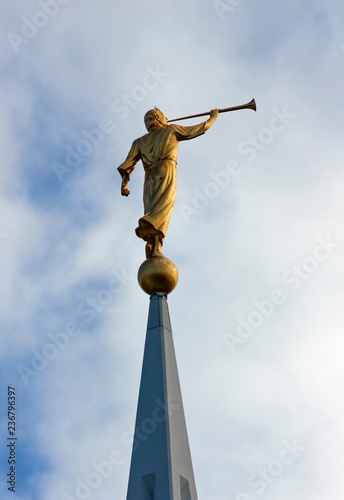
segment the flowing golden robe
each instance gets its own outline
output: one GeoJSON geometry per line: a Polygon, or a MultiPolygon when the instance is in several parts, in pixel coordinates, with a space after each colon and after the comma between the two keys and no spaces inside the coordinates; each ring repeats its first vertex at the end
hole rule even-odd
{"type": "Polygon", "coordinates": [[[180,126],[174,124],[162,127],[148,133],[134,141],[126,159],[117,169],[122,177],[129,180],[137,162],[141,159],[145,172],[144,191],[143,195],[144,209],[144,216],[138,221],[139,226],[135,229],[137,236],[147,241],[148,234],[154,235],[159,234],[161,241],[165,237],[175,200],[177,184],[176,171],[178,142],[195,138],[205,133],[205,122],[195,126],[180,126]]]}

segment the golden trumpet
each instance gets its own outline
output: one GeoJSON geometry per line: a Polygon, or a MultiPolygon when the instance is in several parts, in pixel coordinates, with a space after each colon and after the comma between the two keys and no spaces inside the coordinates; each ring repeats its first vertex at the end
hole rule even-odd
{"type": "MultiPolygon", "coordinates": [[[[219,109],[219,113],[221,113],[238,110],[243,109],[251,109],[255,111],[256,111],[256,103],[254,98],[250,102],[242,105],[227,108],[219,109]]],[[[188,119],[199,117],[206,116],[210,114],[210,111],[208,112],[183,117],[182,117],[174,119],[168,120],[168,122],[178,121],[188,119]]]]}

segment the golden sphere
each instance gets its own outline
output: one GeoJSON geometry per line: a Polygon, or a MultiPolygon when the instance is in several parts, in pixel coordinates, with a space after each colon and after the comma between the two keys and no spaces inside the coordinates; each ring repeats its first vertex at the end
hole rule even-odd
{"type": "Polygon", "coordinates": [[[140,286],[146,293],[150,295],[153,293],[160,292],[168,294],[176,287],[178,280],[178,272],[177,268],[173,262],[162,255],[158,256],[152,257],[144,261],[141,265],[138,272],[138,281],[140,286]]]}

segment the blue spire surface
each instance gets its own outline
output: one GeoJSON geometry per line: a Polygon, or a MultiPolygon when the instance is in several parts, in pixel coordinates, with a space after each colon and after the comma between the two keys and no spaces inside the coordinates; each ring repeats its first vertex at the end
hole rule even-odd
{"type": "Polygon", "coordinates": [[[127,500],[197,500],[197,495],[186,426],[179,380],[166,294],[162,293],[153,293],[150,298],[150,305],[136,421],[128,488],[127,500]]]}

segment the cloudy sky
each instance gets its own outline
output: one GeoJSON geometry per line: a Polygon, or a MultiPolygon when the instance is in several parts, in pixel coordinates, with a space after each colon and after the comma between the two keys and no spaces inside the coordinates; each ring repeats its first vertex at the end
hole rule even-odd
{"type": "Polygon", "coordinates": [[[145,1],[18,0],[1,6],[1,139],[2,147],[0,226],[1,286],[0,497],[5,500],[14,498],[6,483],[8,471],[7,389],[13,386],[16,394],[16,499],[25,500],[125,499],[131,452],[128,436],[134,425],[149,299],[137,285],[136,272],[144,257],[144,244],[133,232],[142,213],[143,170],[140,163],[131,177],[129,198],[120,197],[120,177],[115,168],[124,160],[134,139],[144,134],[143,114],[156,105],[170,118],[256,101],[257,113],[247,110],[223,114],[205,135],[179,146],[178,194],[163,252],[179,266],[179,285],[168,298],[199,500],[272,500],[343,500],[342,472],[344,439],[342,300],[343,296],[343,98],[344,50],[343,7],[341,0],[310,0],[282,2],[245,0],[145,1]],[[111,456],[113,463],[101,477],[97,471],[111,456]]]}

